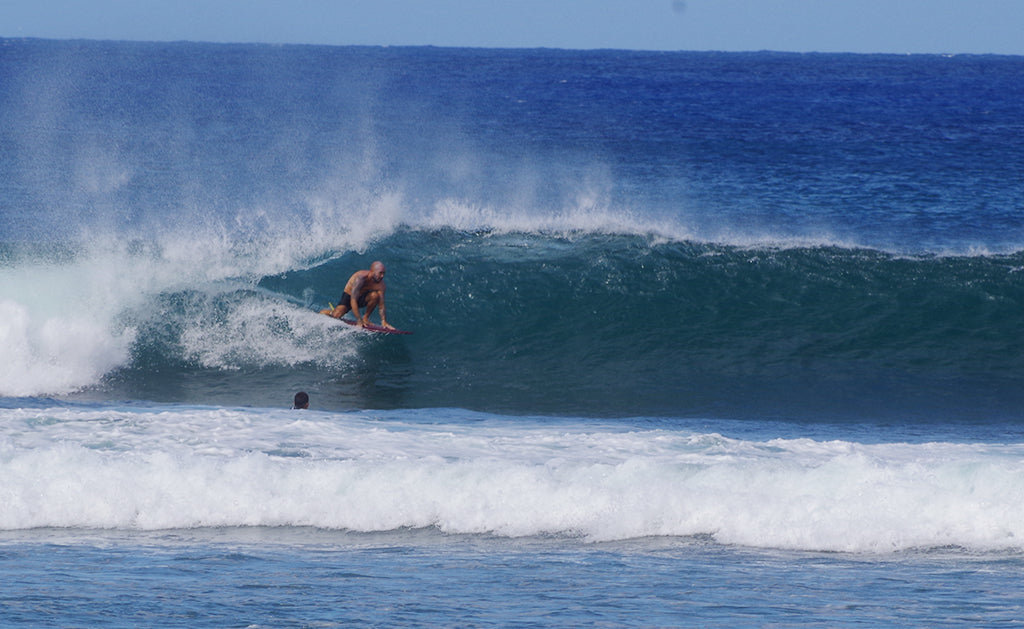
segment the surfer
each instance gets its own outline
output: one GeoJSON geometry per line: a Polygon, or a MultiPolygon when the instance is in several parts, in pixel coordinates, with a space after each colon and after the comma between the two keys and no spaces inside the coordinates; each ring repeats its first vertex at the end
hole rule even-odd
{"type": "Polygon", "coordinates": [[[293,402],[294,402],[293,407],[295,409],[309,409],[309,395],[305,392],[301,391],[295,394],[293,402]]]}
{"type": "Polygon", "coordinates": [[[395,329],[386,321],[385,298],[386,285],[383,280],[385,273],[385,266],[381,261],[376,261],[371,264],[370,269],[357,271],[351,276],[346,284],[338,305],[332,309],[321,310],[320,314],[328,315],[339,319],[351,310],[355,317],[357,326],[364,327],[369,323],[369,316],[375,309],[379,308],[381,326],[388,329],[395,329]],[[360,314],[360,308],[366,308],[365,316],[360,314]]]}

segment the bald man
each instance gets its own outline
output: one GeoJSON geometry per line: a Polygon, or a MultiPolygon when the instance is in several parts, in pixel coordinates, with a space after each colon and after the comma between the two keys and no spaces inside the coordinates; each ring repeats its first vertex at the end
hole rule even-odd
{"type": "Polygon", "coordinates": [[[357,325],[364,328],[369,322],[368,317],[375,309],[379,307],[381,326],[390,329],[395,329],[386,321],[385,298],[386,285],[383,280],[385,273],[385,265],[379,261],[374,261],[369,269],[357,271],[351,276],[346,284],[343,294],[337,306],[332,309],[324,309],[319,313],[339,318],[351,310],[355,317],[357,325]],[[360,313],[360,308],[366,308],[365,315],[360,313]]]}

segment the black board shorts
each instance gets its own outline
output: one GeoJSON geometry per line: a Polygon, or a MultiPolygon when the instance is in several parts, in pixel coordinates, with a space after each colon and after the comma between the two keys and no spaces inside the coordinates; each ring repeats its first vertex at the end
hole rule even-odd
{"type": "MultiPolygon", "coordinates": [[[[349,293],[345,292],[340,299],[339,304],[344,305],[351,305],[351,297],[349,293]]],[[[365,293],[361,294],[357,300],[357,305],[362,308],[362,307],[366,307],[367,302],[366,301],[368,293],[364,292],[365,293]]]]}

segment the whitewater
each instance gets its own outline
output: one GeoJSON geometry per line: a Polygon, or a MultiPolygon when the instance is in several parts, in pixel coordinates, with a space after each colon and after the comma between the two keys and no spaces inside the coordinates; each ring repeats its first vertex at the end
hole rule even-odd
{"type": "Polygon", "coordinates": [[[603,425],[569,420],[505,419],[453,410],[347,415],[194,408],[124,410],[8,409],[1,414],[7,430],[3,444],[4,510],[0,524],[4,530],[67,527],[142,530],[237,526],[295,526],[368,532],[431,528],[447,533],[519,537],[549,535],[603,541],[662,536],[706,536],[721,543],[763,547],[856,552],[888,552],[953,545],[980,550],[1017,550],[1021,533],[1021,446],[943,443],[864,443],[803,438],[755,440],[691,431],[664,421],[603,425]]]}
{"type": "Polygon", "coordinates": [[[984,626],[1013,624],[1020,618],[1024,465],[1024,253],[1021,59],[1015,57],[584,52],[0,40],[0,553],[0,616],[11,626],[510,626],[984,626]],[[388,321],[414,335],[371,335],[316,314],[339,297],[348,275],[378,259],[388,264],[388,321]],[[296,391],[310,393],[311,411],[290,409],[296,391]]]}

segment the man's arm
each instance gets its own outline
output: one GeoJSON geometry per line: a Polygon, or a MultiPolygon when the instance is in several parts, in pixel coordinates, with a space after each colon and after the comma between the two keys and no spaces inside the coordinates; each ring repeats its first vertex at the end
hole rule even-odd
{"type": "Polygon", "coordinates": [[[382,285],[379,292],[380,296],[379,304],[378,306],[380,314],[382,327],[390,329],[394,329],[394,327],[387,323],[386,319],[385,296],[386,287],[382,285]]]}

